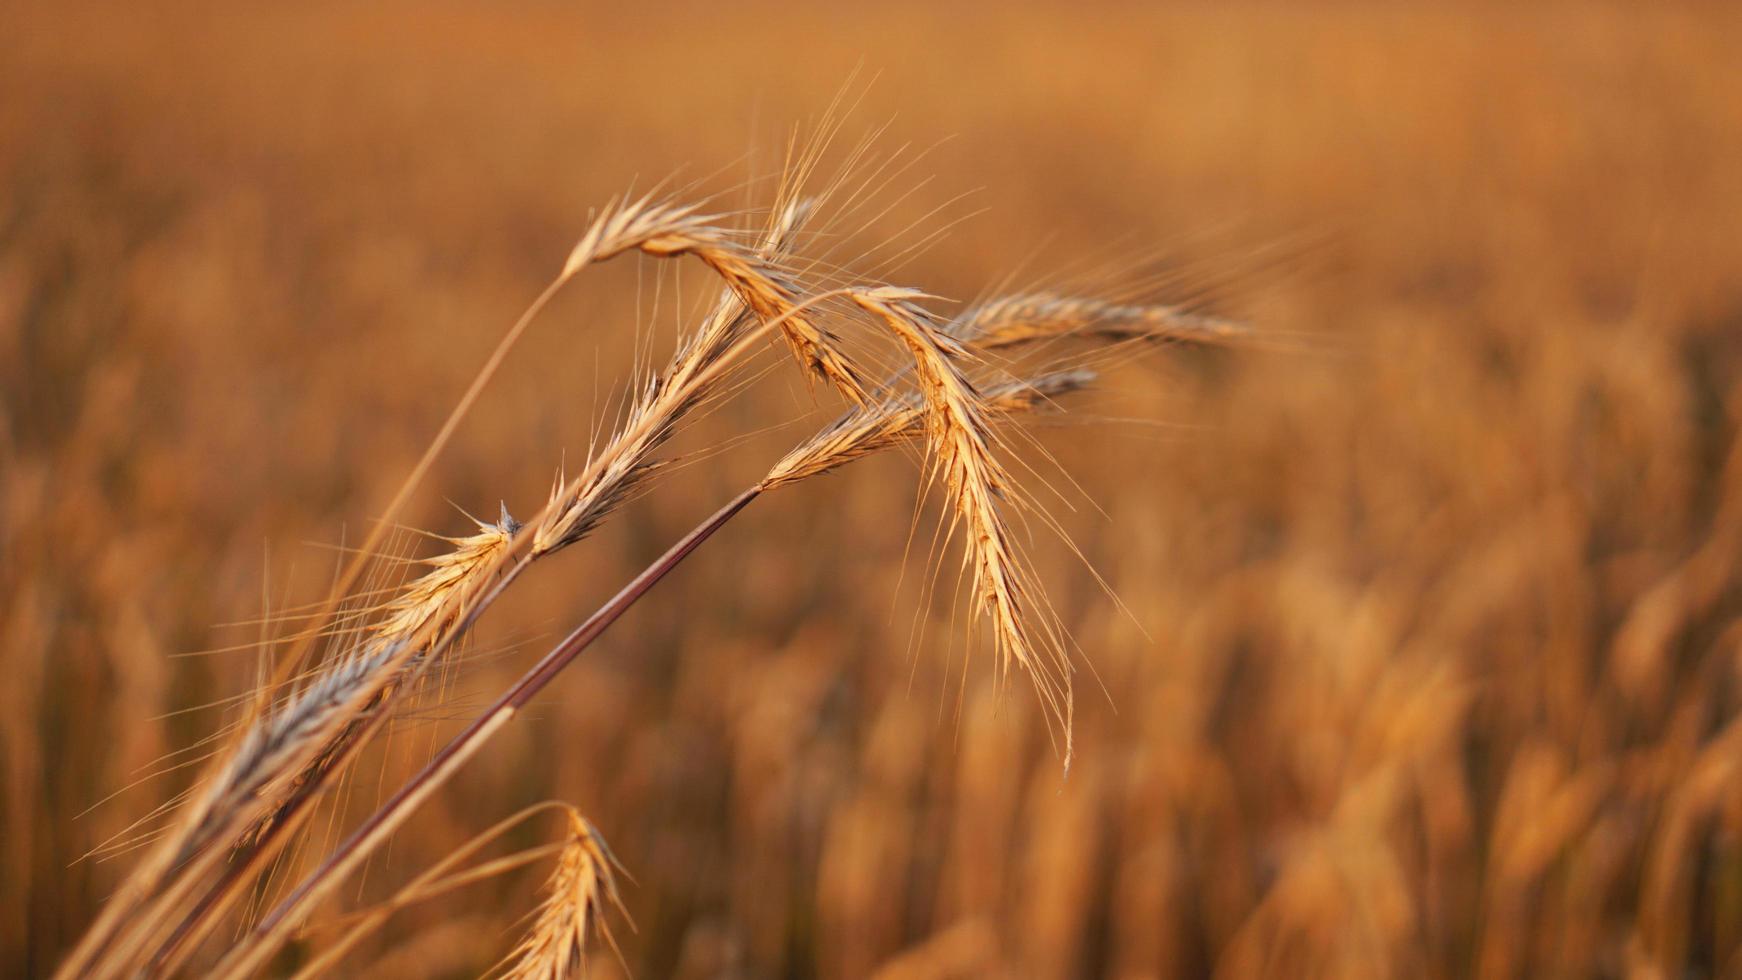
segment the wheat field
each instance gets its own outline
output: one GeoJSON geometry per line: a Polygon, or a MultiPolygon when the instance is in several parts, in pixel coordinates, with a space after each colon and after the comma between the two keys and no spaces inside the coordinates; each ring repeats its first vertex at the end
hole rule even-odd
{"type": "MultiPolygon", "coordinates": [[[[158,972],[223,971],[299,881],[547,650],[721,504],[757,492],[442,783],[242,975],[526,976],[576,957],[600,977],[1711,977],[1742,972],[1742,63],[1742,12],[1706,3],[789,5],[408,4],[271,7],[20,3],[0,11],[0,973],[50,976],[178,833],[278,833],[263,808],[333,768],[332,783],[158,972]],[[422,640],[457,628],[443,588],[518,548],[527,568],[393,713],[344,766],[311,754],[290,778],[211,781],[226,727],[251,717],[263,670],[289,670],[294,634],[377,530],[380,549],[335,615],[422,640]],[[1034,353],[1048,402],[987,380],[959,326],[1073,312],[996,299],[1041,294],[1171,307],[1216,343],[1101,342],[1034,353]],[[509,328],[567,262],[578,270],[529,323],[400,508],[392,502],[509,328]],[[833,131],[809,190],[836,189],[814,218],[782,210],[788,155],[833,131]],[[895,415],[869,417],[888,377],[901,383],[905,443],[843,450],[843,433],[885,434],[895,415]],[[631,205],[647,192],[721,218],[636,226],[631,205]],[[695,380],[747,331],[758,337],[739,374],[695,380]],[[588,453],[615,432],[641,440],[609,466],[588,453]],[[607,262],[604,231],[646,233],[607,262]]],[[[178,864],[224,881],[240,851],[190,848],[178,864]]]]}

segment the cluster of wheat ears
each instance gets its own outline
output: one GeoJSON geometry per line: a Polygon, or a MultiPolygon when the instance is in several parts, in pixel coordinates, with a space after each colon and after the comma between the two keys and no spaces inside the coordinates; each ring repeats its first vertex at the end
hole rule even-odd
{"type": "MultiPolygon", "coordinates": [[[[799,255],[806,227],[828,196],[804,197],[801,166],[784,182],[764,221],[715,215],[659,194],[613,202],[597,214],[553,281],[507,332],[324,603],[277,662],[208,769],[188,792],[61,969],[61,977],[167,976],[196,963],[215,977],[244,977],[264,969],[316,908],[434,792],[646,590],[756,497],[885,450],[912,447],[923,453],[925,481],[947,504],[946,539],[959,539],[976,619],[992,638],[1001,675],[1017,670],[1030,677],[1066,767],[1071,755],[1073,659],[1067,638],[1049,609],[1011,529],[1030,510],[1001,457],[1008,423],[1094,381],[1065,354],[1069,344],[1226,340],[1236,325],[1181,309],[1037,291],[993,298],[946,318],[922,292],[875,282],[855,283],[837,268],[799,255]],[[776,461],[766,474],[683,538],[523,674],[269,910],[240,907],[326,794],[431,672],[442,668],[479,617],[532,563],[574,544],[662,475],[667,441],[700,407],[756,377],[749,364],[772,341],[784,341],[808,379],[846,400],[846,412],[776,461]],[[637,383],[617,426],[593,447],[578,474],[559,477],[546,504],[529,518],[480,524],[362,621],[336,630],[368,556],[514,342],[559,289],[593,265],[634,252],[658,259],[693,256],[719,277],[724,287],[712,310],[683,336],[669,362],[637,383]],[[851,354],[848,336],[900,355],[894,367],[851,354]],[[238,933],[220,952],[200,953],[225,921],[238,933]]],[[[556,867],[527,937],[496,969],[509,976],[562,976],[578,971],[605,904],[615,902],[614,860],[589,822],[567,804],[548,803],[517,813],[402,888],[393,900],[361,916],[303,966],[299,976],[322,972],[396,908],[512,866],[555,857],[556,867]],[[563,839],[547,848],[461,867],[510,828],[551,811],[565,814],[563,839]]]]}

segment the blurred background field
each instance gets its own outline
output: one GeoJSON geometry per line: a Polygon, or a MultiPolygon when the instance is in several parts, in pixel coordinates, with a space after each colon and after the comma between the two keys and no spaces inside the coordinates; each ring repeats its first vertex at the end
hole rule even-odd
{"type": "MultiPolygon", "coordinates": [[[[1130,616],[1055,542],[1036,543],[1049,592],[1108,692],[1080,683],[1079,757],[1067,781],[1024,689],[1001,696],[982,651],[961,679],[962,629],[944,596],[922,609],[904,551],[917,477],[899,456],[758,503],[644,602],[410,825],[350,898],[366,903],[520,806],[555,796],[588,812],[633,877],[615,933],[635,977],[1269,976],[1716,976],[1742,970],[1742,11],[1724,5],[1078,4],[317,4],[285,6],[8,4],[0,22],[0,957],[23,976],[50,970],[127,864],[74,860],[186,784],[178,771],[80,814],[219,722],[217,711],[169,715],[246,689],[253,656],[172,656],[257,639],[261,605],[309,601],[388,499],[503,329],[554,271],[594,205],[677,171],[715,189],[776,167],[787,131],[855,92],[845,131],[925,149],[869,238],[956,222],[923,257],[873,271],[952,297],[1086,273],[1114,287],[1133,250],[1155,252],[1178,288],[1259,325],[1259,341],[1229,352],[1160,351],[1119,367],[1073,422],[1034,431],[1083,491],[1051,508],[1130,616]]],[[[561,458],[584,453],[596,406],[636,356],[634,262],[582,282],[535,326],[424,486],[408,520],[438,534],[465,531],[464,516],[537,507],[561,458]]],[[[811,406],[788,371],[701,424],[691,446],[756,434],[635,504],[588,544],[536,573],[492,614],[452,700],[409,725],[349,788],[349,813],[665,545],[750,479],[807,426],[769,429],[811,406]]],[[[373,975],[470,976],[507,950],[535,899],[536,870],[405,911],[346,967],[373,975]]]]}

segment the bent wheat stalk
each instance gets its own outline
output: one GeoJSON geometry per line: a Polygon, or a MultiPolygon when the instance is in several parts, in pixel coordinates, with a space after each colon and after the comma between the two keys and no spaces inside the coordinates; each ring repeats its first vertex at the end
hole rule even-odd
{"type": "Polygon", "coordinates": [[[602,919],[603,906],[607,901],[623,910],[613,872],[617,862],[595,827],[575,809],[568,808],[568,840],[546,886],[547,896],[530,933],[510,955],[516,962],[501,975],[503,980],[557,980],[583,974],[588,937],[598,931],[615,949],[615,941],[602,919]]]}
{"type": "MultiPolygon", "coordinates": [[[[237,784],[252,782],[261,787],[272,785],[280,773],[247,775],[246,761],[283,761],[285,771],[301,771],[323,747],[305,720],[299,723],[267,722],[282,734],[299,736],[271,743],[282,752],[259,753],[260,744],[239,743],[219,769],[234,777],[209,789],[200,802],[186,810],[177,827],[138,866],[56,974],[61,977],[108,976],[133,972],[138,955],[165,928],[160,916],[144,908],[149,902],[160,909],[176,906],[223,855],[211,846],[213,840],[235,839],[234,828],[256,822],[265,806],[255,795],[236,793],[237,784]],[[218,804],[246,799],[250,805],[234,811],[219,811],[218,804]]],[[[519,337],[560,288],[587,266],[633,249],[656,237],[700,223],[693,206],[680,207],[643,198],[639,202],[608,205],[574,247],[563,267],[503,337],[388,507],[385,517],[366,540],[361,554],[350,563],[330,598],[278,670],[274,687],[296,673],[338,600],[360,575],[363,562],[379,545],[385,529],[457,427],[460,420],[519,337]]],[[[302,704],[324,720],[359,713],[361,706],[377,696],[390,676],[439,631],[422,623],[397,647],[384,643],[343,667],[345,676],[327,686],[320,699],[302,704]]]]}

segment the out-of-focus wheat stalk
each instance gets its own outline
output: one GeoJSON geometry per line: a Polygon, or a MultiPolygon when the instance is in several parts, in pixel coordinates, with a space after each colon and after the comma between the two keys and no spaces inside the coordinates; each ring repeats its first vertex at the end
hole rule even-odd
{"type": "Polygon", "coordinates": [[[379,929],[396,911],[553,855],[559,859],[548,880],[533,930],[502,962],[517,961],[512,968],[523,970],[544,964],[553,969],[577,970],[583,962],[587,937],[596,932],[611,940],[609,929],[601,918],[606,902],[623,911],[615,880],[618,863],[596,829],[574,806],[551,800],[525,808],[469,839],[402,887],[391,899],[357,916],[347,931],[296,972],[293,980],[311,980],[335,967],[360,941],[379,929]],[[455,871],[481,850],[539,815],[555,810],[563,814],[563,839],[559,843],[538,847],[455,871]]]}
{"type": "Polygon", "coordinates": [[[510,957],[515,962],[502,974],[503,980],[561,980],[582,974],[588,941],[595,931],[610,939],[610,931],[601,918],[606,902],[621,907],[613,872],[616,863],[599,832],[576,809],[568,809],[568,838],[546,886],[547,894],[532,928],[510,957]]]}

